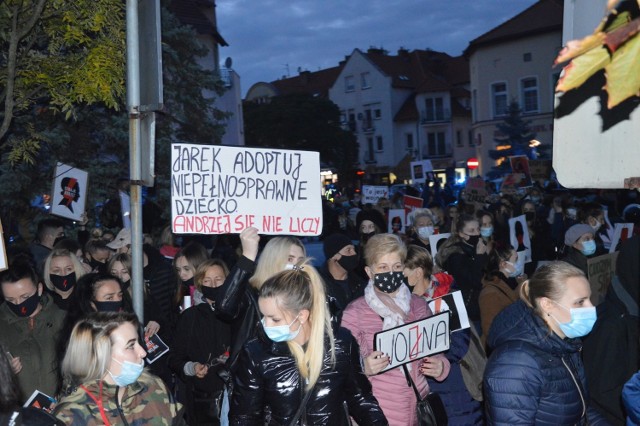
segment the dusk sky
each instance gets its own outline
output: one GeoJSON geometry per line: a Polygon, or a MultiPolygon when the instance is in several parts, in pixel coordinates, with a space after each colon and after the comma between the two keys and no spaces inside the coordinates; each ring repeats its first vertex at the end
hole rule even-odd
{"type": "Polygon", "coordinates": [[[288,75],[295,76],[299,69],[312,71],[335,66],[356,48],[366,51],[371,46],[384,48],[395,55],[400,46],[410,50],[427,48],[445,52],[453,56],[460,55],[472,40],[531,6],[537,0],[452,0],[446,1],[418,0],[217,0],[217,18],[219,31],[230,45],[220,49],[221,63],[227,56],[233,59],[233,69],[241,76],[241,91],[243,98],[252,84],[261,81],[273,81],[288,75]]]}

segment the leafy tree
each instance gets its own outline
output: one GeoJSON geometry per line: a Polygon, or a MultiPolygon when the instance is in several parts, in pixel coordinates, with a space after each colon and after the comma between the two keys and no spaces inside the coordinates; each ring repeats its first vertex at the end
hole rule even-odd
{"type": "MultiPolygon", "coordinates": [[[[124,99],[120,98],[116,109],[103,102],[73,105],[73,114],[69,120],[63,120],[57,110],[45,99],[29,114],[25,114],[25,122],[30,124],[29,134],[37,140],[37,146],[31,153],[31,162],[15,155],[15,151],[5,149],[0,160],[0,213],[7,232],[15,232],[24,227],[25,218],[16,216],[15,205],[23,206],[22,215],[29,210],[33,217],[38,213],[27,207],[36,195],[50,192],[55,163],[59,161],[87,170],[89,174],[88,214],[95,217],[95,207],[116,194],[117,179],[129,177],[128,119],[124,99]]],[[[209,52],[198,40],[195,29],[184,25],[164,7],[162,13],[162,37],[165,109],[157,115],[156,136],[156,186],[149,190],[149,200],[164,208],[156,217],[167,219],[169,212],[170,145],[176,141],[206,144],[219,144],[224,128],[217,122],[226,115],[214,107],[215,96],[220,95],[224,88],[218,76],[200,65],[198,60],[209,52]]],[[[8,137],[28,134],[14,125],[8,137]]],[[[23,228],[18,231],[27,234],[23,228]]]]}
{"type": "Polygon", "coordinates": [[[246,102],[243,106],[243,112],[245,123],[245,142],[247,146],[276,148],[285,149],[319,151],[322,163],[337,169],[341,176],[351,176],[353,165],[357,158],[358,146],[355,136],[350,132],[343,129],[340,124],[340,112],[338,107],[328,99],[316,98],[309,95],[286,95],[272,98],[270,103],[259,104],[250,102],[246,102]]]}
{"type": "Polygon", "coordinates": [[[0,43],[3,53],[0,62],[2,79],[0,97],[0,143],[8,142],[12,150],[9,160],[31,162],[44,141],[34,126],[35,117],[44,109],[61,114],[67,119],[76,116],[76,105],[100,103],[111,109],[118,109],[121,105],[125,90],[124,56],[125,46],[125,4],[120,0],[8,0],[0,2],[0,43]]]}
{"type": "Polygon", "coordinates": [[[520,107],[516,101],[512,101],[509,105],[507,115],[502,123],[495,124],[501,136],[495,139],[497,149],[489,151],[489,156],[498,163],[488,174],[490,178],[499,177],[510,172],[510,166],[508,156],[525,155],[530,159],[545,158],[549,146],[541,145],[537,147],[530,146],[530,142],[537,137],[535,133],[531,131],[530,125],[530,121],[523,120],[520,107]]]}

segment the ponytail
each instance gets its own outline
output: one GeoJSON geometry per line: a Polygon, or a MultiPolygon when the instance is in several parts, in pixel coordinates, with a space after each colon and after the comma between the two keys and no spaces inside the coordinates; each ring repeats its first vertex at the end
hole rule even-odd
{"type": "Polygon", "coordinates": [[[332,366],[335,362],[335,340],[332,329],[330,316],[326,302],[325,286],[317,270],[306,262],[297,266],[292,270],[280,272],[266,281],[260,289],[260,298],[276,297],[283,310],[295,313],[305,309],[309,310],[310,334],[305,350],[295,341],[286,342],[296,362],[301,377],[307,381],[306,390],[311,389],[317,381],[323,366],[325,351],[325,335],[329,342],[329,349],[332,366]]]}

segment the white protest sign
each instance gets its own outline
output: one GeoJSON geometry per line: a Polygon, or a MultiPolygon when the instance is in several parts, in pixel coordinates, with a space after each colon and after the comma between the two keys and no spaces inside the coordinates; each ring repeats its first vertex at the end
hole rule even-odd
{"type": "Polygon", "coordinates": [[[390,233],[398,234],[399,233],[405,233],[406,225],[406,214],[404,209],[390,209],[388,212],[388,228],[390,233]]]}
{"type": "Polygon", "coordinates": [[[633,223],[616,223],[615,225],[613,237],[611,240],[611,244],[609,248],[609,253],[616,252],[620,243],[625,241],[633,235],[633,223]]]}
{"type": "Polygon", "coordinates": [[[322,230],[321,187],[319,153],[313,152],[209,145],[173,144],[171,172],[172,232],[180,234],[187,233],[204,234],[239,233],[248,226],[255,226],[261,234],[280,235],[320,235],[322,230]]]}
{"type": "Polygon", "coordinates": [[[452,332],[468,328],[470,327],[467,311],[464,302],[461,291],[458,290],[434,299],[428,302],[428,306],[435,315],[447,311],[451,313],[450,322],[450,327],[452,332]]]}
{"type": "Polygon", "coordinates": [[[75,167],[58,162],[56,166],[53,182],[51,208],[51,214],[74,220],[82,220],[82,215],[85,211],[85,206],[87,189],[88,173],[75,167]]]}
{"type": "Polygon", "coordinates": [[[429,242],[432,258],[435,260],[437,252],[440,247],[451,235],[451,233],[444,233],[440,234],[434,234],[429,237],[429,242]]]}
{"type": "Polygon", "coordinates": [[[130,197],[128,193],[124,191],[120,190],[119,194],[121,209],[121,216],[124,228],[131,229],[131,208],[130,197]]]}
{"type": "Polygon", "coordinates": [[[8,269],[8,265],[6,253],[6,249],[4,241],[4,238],[2,224],[0,221],[0,271],[2,271],[8,269]]]}
{"type": "Polygon", "coordinates": [[[426,318],[376,333],[374,337],[374,347],[376,351],[381,351],[390,357],[390,364],[382,370],[383,372],[424,357],[449,350],[450,345],[449,312],[444,312],[426,318]]]}
{"type": "Polygon", "coordinates": [[[376,204],[380,198],[388,198],[389,190],[389,186],[384,186],[362,185],[362,204],[376,204]]]}
{"type": "Polygon", "coordinates": [[[525,215],[521,215],[508,220],[510,231],[510,243],[518,253],[524,252],[525,262],[528,263],[532,261],[531,252],[531,244],[528,227],[526,221],[525,215]]]}
{"type": "Polygon", "coordinates": [[[421,160],[419,161],[413,161],[410,163],[412,180],[413,183],[426,183],[426,178],[427,172],[432,172],[433,168],[430,160],[421,160]]]}

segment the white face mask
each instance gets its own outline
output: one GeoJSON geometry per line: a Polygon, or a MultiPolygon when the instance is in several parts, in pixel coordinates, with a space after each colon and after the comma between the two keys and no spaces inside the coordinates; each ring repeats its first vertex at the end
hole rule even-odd
{"type": "Polygon", "coordinates": [[[418,227],[417,230],[418,234],[421,239],[426,240],[432,235],[434,231],[434,227],[432,226],[426,226],[422,227],[418,227]]]}

